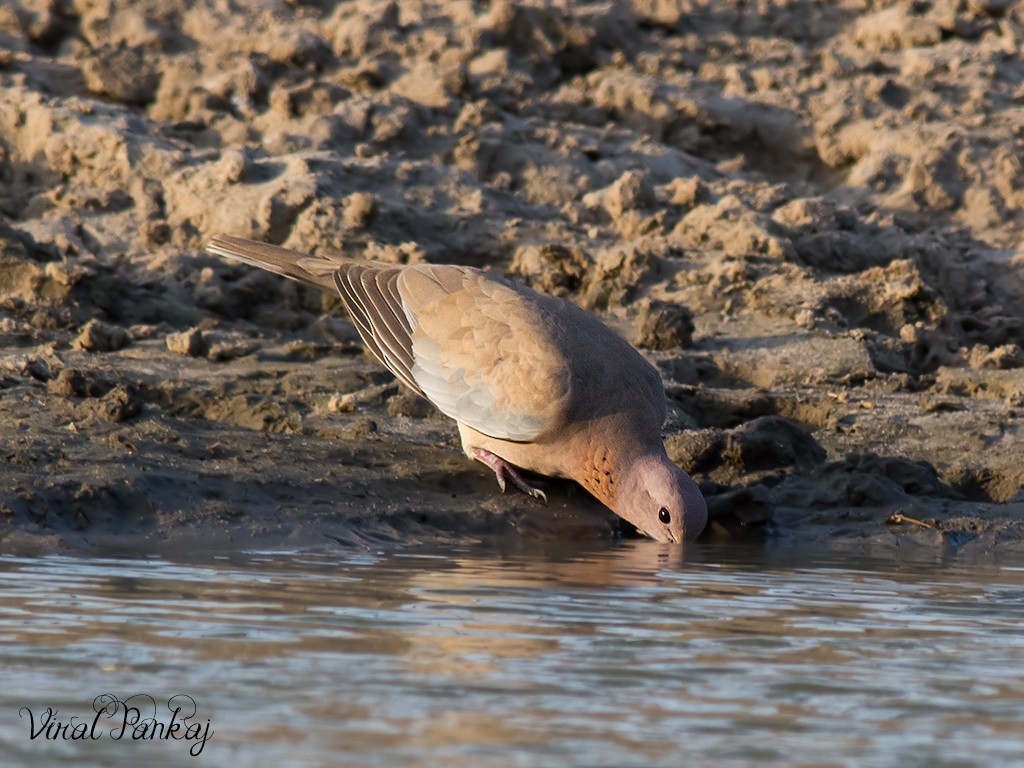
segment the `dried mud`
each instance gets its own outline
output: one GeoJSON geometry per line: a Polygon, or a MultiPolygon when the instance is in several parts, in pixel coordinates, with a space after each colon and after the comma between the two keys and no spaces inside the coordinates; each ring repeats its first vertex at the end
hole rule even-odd
{"type": "Polygon", "coordinates": [[[368,546],[502,536],[604,538],[621,534],[617,520],[569,486],[550,482],[550,505],[496,492],[492,478],[459,454],[454,426],[367,360],[336,299],[203,254],[205,239],[223,231],[301,249],[402,262],[426,260],[471,264],[507,274],[595,311],[644,350],[664,374],[672,412],[665,436],[673,457],[702,483],[714,518],[707,535],[981,555],[1024,549],[1024,465],[1020,414],[1024,404],[1024,164],[1024,9],[1000,0],[704,2],[510,2],[14,0],[0,12],[0,548],[50,550],[84,547],[368,546]]]}

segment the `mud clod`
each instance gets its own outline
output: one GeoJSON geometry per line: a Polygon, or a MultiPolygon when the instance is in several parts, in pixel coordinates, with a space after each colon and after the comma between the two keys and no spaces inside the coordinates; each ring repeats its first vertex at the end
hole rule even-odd
{"type": "Polygon", "coordinates": [[[199,357],[205,355],[207,350],[207,343],[201,330],[197,329],[169,334],[166,338],[166,346],[169,351],[180,355],[185,355],[193,357],[199,357]]]}
{"type": "Polygon", "coordinates": [[[115,386],[114,380],[111,376],[93,371],[70,368],[65,368],[52,380],[47,383],[47,390],[52,394],[67,398],[101,398],[115,386]]]}
{"type": "Polygon", "coordinates": [[[650,300],[641,305],[636,321],[637,329],[633,342],[640,347],[657,350],[675,350],[690,347],[693,341],[694,325],[692,312],[682,305],[656,300],[650,300]]]}
{"type": "Polygon", "coordinates": [[[97,320],[92,320],[84,326],[80,334],[73,342],[73,348],[91,352],[107,352],[114,351],[124,348],[129,342],[128,333],[122,328],[105,324],[97,320]]]}
{"type": "Polygon", "coordinates": [[[115,423],[129,421],[141,413],[144,404],[137,387],[131,384],[121,384],[111,390],[93,405],[97,416],[115,423]]]}

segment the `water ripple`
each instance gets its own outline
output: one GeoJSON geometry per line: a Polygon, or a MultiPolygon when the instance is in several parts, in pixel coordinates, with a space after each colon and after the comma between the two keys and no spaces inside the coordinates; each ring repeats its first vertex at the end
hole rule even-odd
{"type": "MultiPolygon", "coordinates": [[[[832,558],[826,560],[709,548],[678,555],[642,542],[599,551],[507,555],[480,549],[384,554],[251,553],[203,563],[105,558],[0,558],[0,662],[5,672],[0,703],[0,757],[5,765],[74,764],[135,765],[143,752],[109,740],[80,745],[29,740],[18,708],[54,706],[84,716],[97,693],[144,691],[157,698],[187,691],[214,723],[210,762],[242,761],[254,765],[680,765],[944,765],[1008,763],[1024,754],[1024,570],[1019,565],[967,567],[832,558]]],[[[173,764],[185,754],[179,744],[145,744],[147,762],[173,764]]]]}

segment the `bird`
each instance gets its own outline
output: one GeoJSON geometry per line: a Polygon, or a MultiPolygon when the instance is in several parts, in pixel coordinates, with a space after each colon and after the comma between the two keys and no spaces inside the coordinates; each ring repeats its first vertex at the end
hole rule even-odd
{"type": "Polygon", "coordinates": [[[517,282],[470,266],[417,263],[402,265],[303,253],[237,236],[219,235],[209,241],[206,251],[339,295],[370,354],[400,381],[457,423],[464,454],[493,470],[502,493],[509,482],[530,496],[546,501],[545,493],[528,482],[522,471],[575,481],[617,515],[657,542],[678,543],[698,537],[707,523],[707,504],[696,482],[669,458],[661,438],[668,404],[659,372],[631,345],[592,314],[564,299],[539,292],[517,282]]]}

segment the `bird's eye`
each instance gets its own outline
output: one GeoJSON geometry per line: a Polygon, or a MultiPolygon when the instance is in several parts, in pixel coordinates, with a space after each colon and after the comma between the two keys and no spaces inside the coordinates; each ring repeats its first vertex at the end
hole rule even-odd
{"type": "Polygon", "coordinates": [[[671,520],[671,516],[669,511],[666,508],[662,507],[659,511],[658,515],[660,522],[666,525],[670,524],[671,520]]]}

